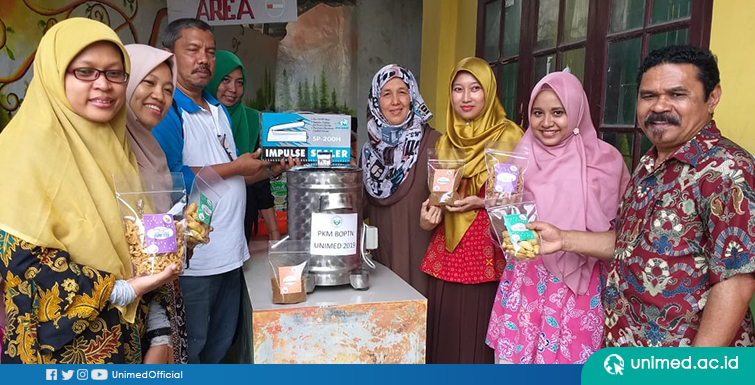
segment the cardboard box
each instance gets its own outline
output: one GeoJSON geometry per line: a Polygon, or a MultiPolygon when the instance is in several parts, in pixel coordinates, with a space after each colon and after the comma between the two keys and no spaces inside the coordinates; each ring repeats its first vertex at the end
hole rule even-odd
{"type": "Polygon", "coordinates": [[[287,158],[290,154],[294,159],[298,158],[302,164],[310,164],[317,163],[317,153],[328,152],[332,155],[331,164],[349,164],[351,156],[351,117],[347,115],[339,115],[304,113],[262,113],[261,159],[266,161],[277,162],[282,158],[287,158]]]}

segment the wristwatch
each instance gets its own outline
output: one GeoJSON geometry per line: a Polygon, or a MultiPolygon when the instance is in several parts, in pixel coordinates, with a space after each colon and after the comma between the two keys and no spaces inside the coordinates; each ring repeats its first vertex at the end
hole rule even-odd
{"type": "Polygon", "coordinates": [[[273,179],[274,177],[273,173],[271,169],[271,166],[266,167],[268,179],[273,179]]]}

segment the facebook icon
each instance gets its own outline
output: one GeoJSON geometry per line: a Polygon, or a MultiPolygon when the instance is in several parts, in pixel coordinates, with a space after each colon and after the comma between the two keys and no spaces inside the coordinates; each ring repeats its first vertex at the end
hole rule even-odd
{"type": "Polygon", "coordinates": [[[46,380],[57,380],[57,369],[46,369],[46,380]]]}

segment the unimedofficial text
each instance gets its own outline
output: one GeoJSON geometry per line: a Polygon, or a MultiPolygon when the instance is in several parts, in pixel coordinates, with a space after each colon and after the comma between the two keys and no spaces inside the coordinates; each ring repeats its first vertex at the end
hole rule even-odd
{"type": "Polygon", "coordinates": [[[117,379],[121,378],[126,379],[183,379],[183,371],[177,371],[173,372],[169,371],[154,371],[156,370],[148,371],[131,372],[129,371],[119,371],[111,370],[111,378],[117,379]]]}

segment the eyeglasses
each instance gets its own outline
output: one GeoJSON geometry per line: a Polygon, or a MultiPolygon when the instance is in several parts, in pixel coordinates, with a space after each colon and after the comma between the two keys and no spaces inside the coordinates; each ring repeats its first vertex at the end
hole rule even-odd
{"type": "Polygon", "coordinates": [[[98,79],[102,73],[104,74],[107,80],[113,83],[126,83],[129,77],[129,74],[122,70],[100,70],[93,68],[88,68],[77,68],[68,70],[66,73],[73,74],[76,79],[84,81],[94,81],[98,79]]]}

